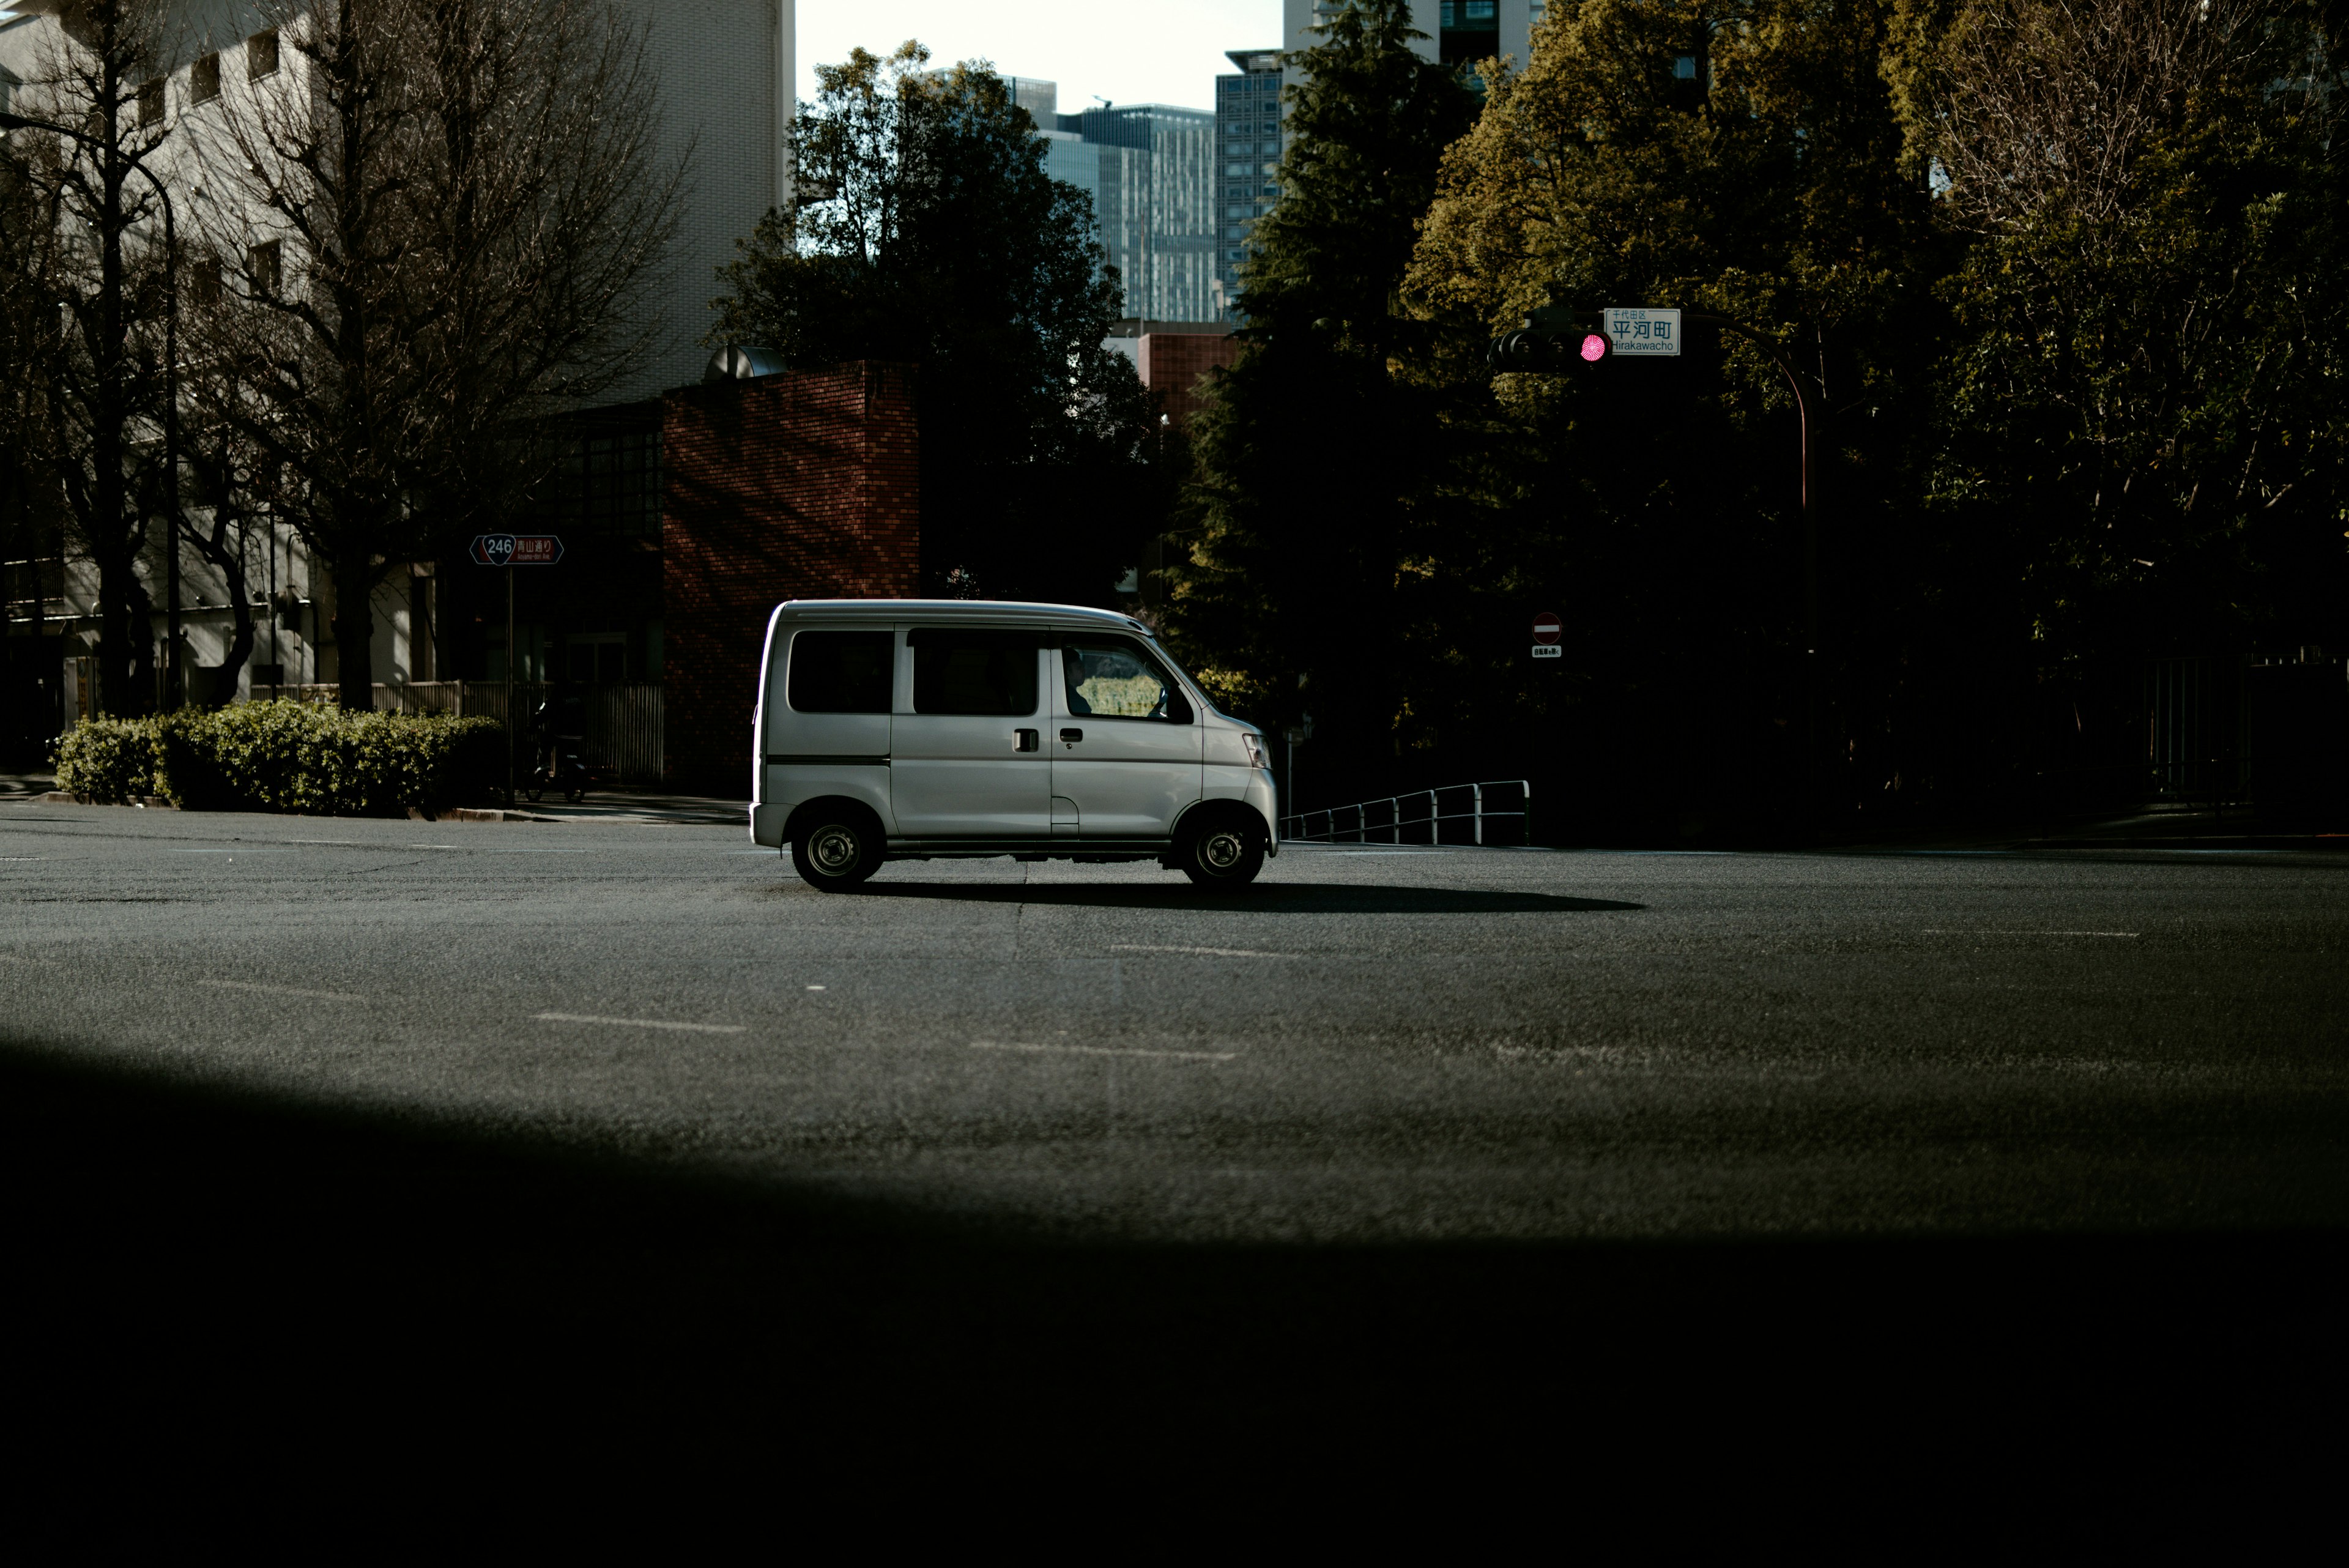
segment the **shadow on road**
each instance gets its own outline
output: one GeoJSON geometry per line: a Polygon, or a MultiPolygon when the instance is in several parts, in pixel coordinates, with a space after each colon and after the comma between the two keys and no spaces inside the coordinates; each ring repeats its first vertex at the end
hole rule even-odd
{"type": "MultiPolygon", "coordinates": [[[[1234,893],[1210,893],[1182,883],[1164,886],[920,882],[876,879],[864,885],[855,895],[864,898],[898,898],[1045,906],[1177,910],[1195,909],[1270,914],[1437,914],[1571,913],[1641,910],[1647,907],[1637,903],[1520,892],[1423,887],[1262,884],[1234,893]]],[[[785,885],[775,889],[780,895],[812,892],[803,887],[785,885]]]]}
{"type": "Polygon", "coordinates": [[[1038,1243],[977,1216],[911,1211],[782,1182],[695,1179],[616,1147],[225,1089],[0,1042],[0,1169],[8,1195],[13,1425],[75,1474],[161,1465],[197,1488],[266,1475],[272,1499],[315,1481],[444,1496],[471,1484],[504,1508],[543,1511],[523,1476],[608,1477],[628,1497],[656,1470],[719,1490],[901,1490],[922,1467],[1007,1475],[1076,1495],[1145,1486],[1195,1507],[1185,1477],[1277,1472],[1288,1498],[1313,1474],[1340,1478],[1314,1504],[1473,1459],[1479,1486],[1585,1484],[1611,1465],[1749,1474],[1816,1416],[1841,1435],[1801,1452],[1806,1474],[1890,1444],[1905,1474],[1992,1423],[2001,1465],[2095,1434],[2175,1458],[2187,1407],[2232,1400],[2199,1428],[2229,1446],[2302,1428],[2253,1408],[2267,1390],[2306,1390],[2335,1329],[2338,1234],[1681,1244],[1169,1247],[1038,1243]]]}

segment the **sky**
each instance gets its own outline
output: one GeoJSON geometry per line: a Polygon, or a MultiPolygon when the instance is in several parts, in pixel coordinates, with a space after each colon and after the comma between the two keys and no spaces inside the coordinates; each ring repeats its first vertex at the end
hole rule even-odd
{"type": "Polygon", "coordinates": [[[816,64],[837,62],[855,45],[884,55],[911,36],[931,47],[936,64],[985,57],[1003,74],[1057,81],[1061,111],[1071,113],[1099,97],[1116,102],[1161,102],[1212,110],[1215,77],[1236,69],[1224,56],[1227,49],[1277,47],[1281,40],[1281,0],[797,0],[798,97],[813,98],[816,64]]]}

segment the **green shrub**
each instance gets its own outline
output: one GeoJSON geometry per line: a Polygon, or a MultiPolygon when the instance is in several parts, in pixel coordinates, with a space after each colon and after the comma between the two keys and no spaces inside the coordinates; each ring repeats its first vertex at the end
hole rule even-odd
{"type": "Polygon", "coordinates": [[[61,791],[84,795],[95,801],[119,804],[156,793],[153,784],[155,753],[150,722],[137,720],[85,719],[59,741],[57,749],[57,784],[61,791]]]}
{"type": "Polygon", "coordinates": [[[81,738],[98,726],[85,723],[60,748],[60,786],[111,800],[152,792],[189,809],[270,811],[336,815],[396,815],[415,805],[437,811],[491,790],[502,766],[502,730],[492,719],[344,712],[335,707],[281,701],[238,703],[217,711],[189,709],[145,721],[103,721],[124,734],[118,748],[129,761],[110,765],[126,779],[136,765],[138,789],[67,783],[67,753],[93,759],[78,764],[76,777],[99,778],[100,742],[81,738]]]}

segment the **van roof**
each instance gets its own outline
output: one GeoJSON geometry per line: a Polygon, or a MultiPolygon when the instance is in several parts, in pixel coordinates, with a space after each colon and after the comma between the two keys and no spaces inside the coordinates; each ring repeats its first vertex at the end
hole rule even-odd
{"type": "Polygon", "coordinates": [[[889,599],[792,599],[779,606],[776,614],[796,617],[807,615],[976,619],[1001,622],[1081,620],[1154,635],[1144,623],[1121,613],[1086,607],[1009,601],[889,599]]]}

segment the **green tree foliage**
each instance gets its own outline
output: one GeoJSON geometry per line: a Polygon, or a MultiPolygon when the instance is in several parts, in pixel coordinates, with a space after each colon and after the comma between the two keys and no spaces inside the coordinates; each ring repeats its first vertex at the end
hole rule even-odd
{"type": "Polygon", "coordinates": [[[1899,522],[1940,317],[1929,296],[1937,248],[1925,193],[1898,169],[1902,128],[1878,68],[1889,8],[1871,0],[1779,0],[1723,9],[1692,0],[1589,0],[1552,8],[1524,70],[1491,73],[1481,121],[1450,153],[1409,277],[1410,303],[1438,329],[1425,376],[1450,391],[1444,414],[1456,477],[1444,556],[1433,564],[1434,669],[1459,672],[1418,703],[1436,734],[1506,732],[1529,722],[1569,749],[1609,757],[1602,774],[1675,816],[1695,813],[1733,766],[1749,805],[1799,784],[1813,701],[1827,707],[1836,666],[1807,671],[1797,431],[1791,393],[1768,360],[1735,337],[1697,330],[1678,360],[1617,360],[1578,376],[1487,374],[1484,346],[1533,307],[1641,305],[1716,312],[1778,338],[1815,386],[1820,447],[1834,458],[1823,549],[1826,597],[1841,607],[1829,653],[1869,645],[1876,628],[1847,607],[1884,602],[1885,579],[1912,563],[1899,522]],[[1529,665],[1525,624],[1535,609],[1557,610],[1568,624],[1568,656],[1556,666],[1529,665]]]}
{"type": "Polygon", "coordinates": [[[1795,794],[1841,808],[1980,789],[2090,761],[2089,687],[2106,696],[2107,762],[2144,756],[2136,687],[2148,654],[2245,652],[2249,639],[2343,641],[2343,213],[2336,8],[2261,0],[2164,8],[2113,0],[1568,0],[1549,8],[1528,62],[1486,62],[1481,112],[1425,186],[1397,151],[1449,139],[1407,111],[1400,7],[1359,5],[1326,31],[1293,112],[1288,202],[1263,225],[1249,279],[1250,348],[1203,429],[1200,533],[1174,606],[1195,661],[1277,721],[1311,705],[1454,778],[1507,762],[1547,768],[1612,820],[1783,819],[1795,794]],[[1491,374],[1485,346],[1537,306],[1661,306],[1718,313],[1775,337],[1814,393],[1822,634],[1815,675],[1807,658],[1794,405],[1779,372],[1742,339],[1696,331],[1678,361],[1619,360],[1585,375],[1491,374]],[[1547,608],[1567,618],[1568,658],[1538,667],[1524,657],[1527,617],[1547,608]]]}
{"type": "Polygon", "coordinates": [[[931,71],[926,48],[910,42],[885,59],[859,48],[843,64],[819,67],[819,97],[795,120],[796,208],[770,213],[728,269],[712,342],[767,346],[798,367],[867,358],[915,363],[920,403],[924,574],[931,590],[1102,603],[1150,527],[1161,448],[1156,414],[1129,360],[1103,347],[1123,306],[1121,286],[1104,263],[1089,194],[1044,173],[1044,143],[998,75],[979,63],[931,71]]]}
{"type": "Polygon", "coordinates": [[[1433,406],[1426,391],[1398,373],[1427,334],[1403,309],[1399,291],[1444,148],[1473,122],[1475,99],[1454,73],[1418,57],[1404,0],[1358,0],[1322,23],[1316,46],[1297,58],[1306,78],[1288,91],[1282,202],[1255,226],[1237,306],[1247,320],[1239,362],[1219,379],[1216,401],[1194,425],[1199,462],[1189,557],[1172,570],[1171,630],[1214,691],[1268,723],[1313,715],[1319,775],[1332,779],[1392,760],[1402,715],[1411,579],[1423,569],[1433,406]]]}

